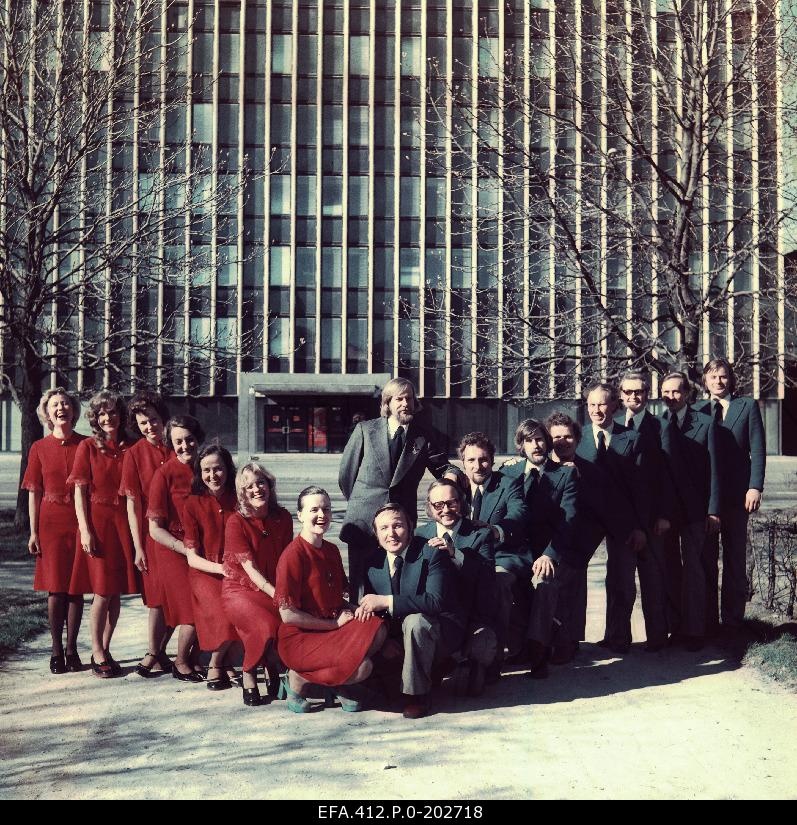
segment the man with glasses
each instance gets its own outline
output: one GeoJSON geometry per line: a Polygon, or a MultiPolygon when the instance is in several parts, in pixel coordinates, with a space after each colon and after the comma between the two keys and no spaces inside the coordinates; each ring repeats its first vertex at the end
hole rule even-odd
{"type": "Polygon", "coordinates": [[[603,470],[610,485],[613,505],[628,511],[633,528],[625,541],[617,541],[611,536],[607,536],[607,564],[606,583],[607,603],[605,636],[599,644],[618,654],[629,652],[631,641],[631,616],[636,596],[635,573],[639,555],[646,545],[645,527],[650,523],[651,502],[649,496],[649,488],[639,434],[615,422],[613,417],[618,405],[617,390],[608,383],[596,383],[589,387],[586,394],[587,409],[591,424],[585,428],[576,454],[603,470]]]}
{"type": "Polygon", "coordinates": [[[430,521],[416,530],[416,535],[426,540],[428,545],[449,557],[456,570],[458,606],[465,628],[465,638],[460,652],[467,670],[463,682],[464,691],[471,695],[478,695],[482,692],[487,668],[496,660],[497,640],[494,628],[496,615],[494,595],[495,581],[494,559],[495,549],[492,531],[488,526],[477,527],[464,513],[466,506],[464,496],[457,485],[444,479],[431,483],[427,495],[427,511],[430,521]]]}
{"type": "Polygon", "coordinates": [[[645,527],[647,540],[645,549],[638,554],[637,560],[641,599],[647,638],[646,650],[653,653],[660,650],[667,644],[668,634],[666,610],[664,536],[670,528],[674,499],[673,484],[661,446],[662,421],[647,410],[650,385],[648,374],[639,370],[630,370],[623,375],[620,382],[620,393],[623,409],[615,418],[616,423],[638,433],[643,462],[647,469],[646,478],[649,485],[648,496],[651,505],[645,527]]]}
{"type": "Polygon", "coordinates": [[[373,530],[381,549],[370,556],[366,565],[366,591],[355,613],[355,619],[365,621],[376,613],[388,618],[389,637],[380,654],[381,660],[401,660],[401,684],[404,717],[414,719],[425,717],[429,713],[434,661],[453,652],[462,645],[465,633],[464,620],[457,609],[455,571],[449,554],[427,545],[425,539],[413,536],[408,514],[399,504],[388,503],[376,511],[373,521],[373,530]]]}

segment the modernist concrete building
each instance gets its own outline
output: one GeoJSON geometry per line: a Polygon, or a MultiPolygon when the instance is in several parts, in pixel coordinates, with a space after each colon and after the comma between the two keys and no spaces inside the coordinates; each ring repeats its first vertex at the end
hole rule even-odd
{"type": "MultiPolygon", "coordinates": [[[[451,342],[468,336],[477,354],[483,342],[476,333],[484,301],[501,304],[513,284],[521,302],[551,287],[551,318],[557,310],[556,285],[561,263],[556,245],[532,240],[549,232],[524,209],[512,240],[526,252],[524,262],[505,253],[510,241],[500,221],[494,234],[483,230],[478,179],[465,199],[457,194],[455,111],[433,104],[459,85],[467,86],[472,123],[478,134],[480,100],[500,101],[495,113],[500,132],[510,122],[500,103],[506,52],[519,54],[512,79],[531,94],[541,86],[540,116],[561,115],[554,130],[529,126],[527,136],[552,166],[569,164],[577,178],[590,162],[590,142],[575,129],[585,112],[574,112],[570,133],[562,124],[567,113],[568,55],[606,35],[607,20],[643,12],[653,20],[654,48],[678,50],[669,0],[508,0],[217,0],[168,3],[168,29],[185,31],[194,44],[175,68],[190,83],[192,74],[217,80],[195,94],[182,122],[169,132],[166,140],[213,152],[215,176],[235,176],[246,166],[256,174],[235,205],[237,233],[203,239],[210,262],[206,274],[173,300],[185,302],[183,339],[248,342],[210,383],[202,372],[190,377],[179,352],[165,349],[140,354],[138,370],[162,382],[177,406],[187,405],[224,439],[251,453],[263,450],[341,451],[355,414],[376,415],[375,395],[387,376],[400,373],[415,380],[433,426],[451,440],[474,427],[490,431],[502,449],[510,449],[514,425],[530,408],[577,407],[587,343],[550,364],[550,381],[501,364],[509,334],[499,313],[483,340],[486,348],[499,341],[488,377],[451,342]]],[[[744,307],[701,321],[701,353],[706,357],[723,347],[734,359],[764,338],[760,319],[771,318],[765,334],[785,347],[783,314],[776,309],[784,276],[782,239],[769,233],[766,252],[751,256],[744,283],[754,295],[744,307]],[[770,281],[768,310],[755,290],[765,277],[770,281]],[[741,312],[751,319],[741,340],[737,329],[741,312]]],[[[740,111],[716,137],[721,150],[758,170],[767,158],[767,169],[739,188],[747,204],[776,204],[782,134],[761,112],[740,111]],[[733,141],[744,119],[752,123],[749,136],[733,141]]],[[[783,377],[763,382],[759,365],[750,372],[748,390],[763,399],[771,451],[779,450],[783,377]]],[[[729,56],[756,32],[759,10],[777,5],[771,0],[738,13],[723,31],[729,56]]],[[[732,185],[718,206],[756,232],[762,221],[735,199],[732,185]]],[[[14,448],[13,415],[4,405],[0,445],[14,448]]],[[[594,231],[594,246],[606,245],[612,227],[588,226],[584,216],[583,232],[594,231]]],[[[596,276],[607,292],[612,289],[611,261],[596,276]]],[[[590,375],[609,357],[606,343],[594,353],[590,375]]],[[[526,358],[536,343],[520,334],[515,347],[526,358]]],[[[740,162],[726,163],[727,181],[741,180],[740,162]]],[[[773,64],[766,95],[776,94],[780,68],[773,64]]],[[[746,99],[761,100],[754,72],[746,99]]],[[[623,278],[636,278],[629,248],[623,278]]],[[[715,264],[698,250],[694,269],[715,264]]],[[[599,80],[593,91],[598,109],[605,90],[599,80]]],[[[147,301],[151,312],[154,302],[170,300],[168,292],[147,301]]],[[[736,0],[715,0],[721,8],[736,0]]],[[[94,24],[108,26],[101,13],[94,24]]]]}

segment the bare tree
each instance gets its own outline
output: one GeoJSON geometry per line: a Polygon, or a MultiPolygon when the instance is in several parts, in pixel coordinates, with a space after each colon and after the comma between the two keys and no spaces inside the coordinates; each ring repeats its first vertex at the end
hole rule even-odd
{"type": "Polygon", "coordinates": [[[425,309],[427,341],[440,334],[440,319],[445,317],[457,355],[501,395],[576,396],[590,378],[614,375],[631,364],[660,372],[683,367],[696,378],[705,353],[727,354],[763,394],[777,384],[783,368],[779,331],[784,297],[783,259],[778,244],[789,209],[782,185],[790,167],[784,162],[782,132],[792,120],[784,102],[786,25],[775,0],[670,0],[570,0],[541,9],[507,3],[500,26],[496,14],[480,19],[479,52],[451,65],[434,64],[426,112],[429,150],[451,184],[453,245],[469,250],[464,277],[452,261],[450,293],[430,288],[425,309]]]}
{"type": "MultiPolygon", "coordinates": [[[[223,331],[192,323],[192,316],[216,317],[209,267],[221,264],[216,245],[220,236],[241,250],[240,221],[235,220],[246,172],[221,176],[225,156],[194,144],[191,102],[199,81],[190,71],[190,43],[182,11],[165,0],[113,0],[107,3],[30,0],[24,3],[0,2],[0,355],[3,380],[22,412],[22,475],[31,443],[41,432],[35,409],[44,383],[50,380],[87,392],[104,385],[129,389],[141,381],[165,389],[189,390],[197,367],[209,371],[211,381],[242,348],[242,332],[227,325],[223,331]]],[[[18,525],[27,518],[22,497],[17,508],[18,525]]]]}

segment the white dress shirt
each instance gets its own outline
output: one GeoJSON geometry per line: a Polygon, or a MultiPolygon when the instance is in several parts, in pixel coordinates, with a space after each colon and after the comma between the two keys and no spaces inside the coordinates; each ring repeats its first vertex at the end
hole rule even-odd
{"type": "Polygon", "coordinates": [[[607,428],[603,429],[593,422],[592,425],[593,433],[596,449],[598,448],[598,436],[599,432],[603,432],[605,437],[605,443],[607,448],[609,447],[613,426],[611,423],[607,428]]]}
{"type": "MultiPolygon", "coordinates": [[[[445,533],[450,533],[452,540],[458,533],[462,522],[461,518],[453,527],[448,528],[438,522],[436,526],[437,532],[437,537],[442,539],[445,533]]],[[[464,554],[460,549],[454,548],[454,554],[452,558],[452,561],[457,568],[461,569],[464,559],[464,554]]]]}

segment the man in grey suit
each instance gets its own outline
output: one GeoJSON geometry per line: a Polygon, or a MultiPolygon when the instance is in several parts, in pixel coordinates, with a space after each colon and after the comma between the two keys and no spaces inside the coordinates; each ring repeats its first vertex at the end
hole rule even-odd
{"type": "Polygon", "coordinates": [[[382,614],[389,619],[389,638],[382,651],[382,656],[389,656],[391,651],[403,658],[401,678],[405,718],[420,718],[428,714],[433,680],[432,671],[435,660],[452,653],[463,644],[466,629],[456,602],[456,573],[449,554],[429,545],[423,537],[413,536],[408,515],[400,505],[389,503],[380,508],[373,519],[373,528],[381,548],[372,553],[366,566],[366,592],[355,612],[355,619],[365,621],[375,614],[382,614]]]}
{"type": "MultiPolygon", "coordinates": [[[[711,399],[694,405],[697,410],[712,417],[717,425],[717,440],[723,483],[720,519],[723,559],[721,613],[723,627],[733,630],[741,625],[744,615],[747,588],[746,571],[747,526],[749,514],[759,510],[764,484],[766,457],[765,434],[759,407],[753,398],[735,395],[736,384],[733,369],[727,360],[718,358],[708,361],[703,372],[703,384],[711,399]]],[[[708,539],[705,552],[707,595],[707,631],[710,635],[718,629],[718,576],[719,536],[715,534],[708,539]]]]}
{"type": "Polygon", "coordinates": [[[449,467],[447,456],[435,446],[429,434],[416,423],[415,416],[421,409],[412,382],[402,378],[393,378],[382,390],[380,418],[357,423],[344,450],[339,469],[339,486],[348,503],[340,537],[348,546],[349,580],[353,602],[363,593],[365,557],[375,547],[371,525],[375,512],[389,502],[400,504],[409,516],[413,527],[416,521],[418,485],[427,467],[438,479],[449,467]]]}
{"type": "Polygon", "coordinates": [[[677,371],[664,377],[661,386],[662,397],[668,409],[663,419],[666,423],[662,433],[662,448],[676,484],[676,507],[673,513],[674,528],[667,547],[667,586],[670,609],[669,624],[675,640],[681,639],[688,650],[696,651],[702,648],[706,631],[706,590],[703,560],[703,548],[706,536],[716,532],[720,525],[720,475],[718,466],[715,423],[711,418],[688,408],[690,388],[686,375],[677,371]]]}

